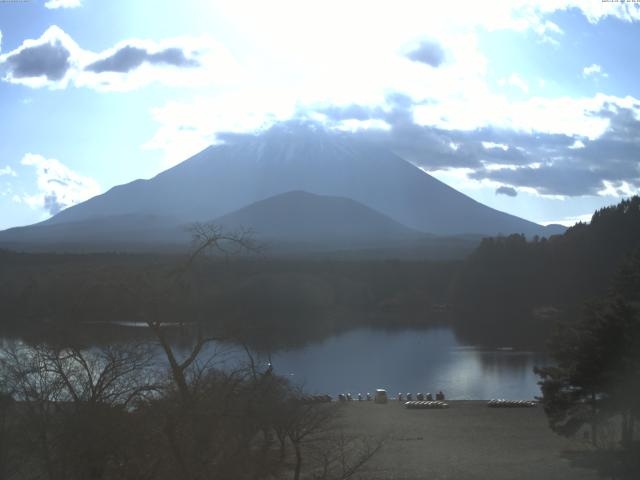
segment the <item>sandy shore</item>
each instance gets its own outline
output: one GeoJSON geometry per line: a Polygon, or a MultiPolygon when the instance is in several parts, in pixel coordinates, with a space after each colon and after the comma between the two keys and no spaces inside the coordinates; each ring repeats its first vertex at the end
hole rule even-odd
{"type": "Polygon", "coordinates": [[[448,401],[450,408],[442,410],[407,410],[398,401],[391,401],[386,405],[355,401],[345,404],[341,410],[347,431],[362,435],[386,437],[384,448],[364,469],[361,478],[374,479],[454,479],[458,480],[475,479],[507,480],[526,479],[561,480],[598,478],[593,471],[573,466],[568,458],[572,453],[586,449],[584,442],[567,440],[554,434],[548,427],[546,417],[541,407],[532,408],[500,409],[488,408],[485,401],[448,401]]]}

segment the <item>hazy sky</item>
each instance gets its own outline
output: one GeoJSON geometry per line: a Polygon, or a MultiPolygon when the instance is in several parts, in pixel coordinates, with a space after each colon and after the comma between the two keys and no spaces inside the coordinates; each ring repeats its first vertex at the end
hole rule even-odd
{"type": "Polygon", "coordinates": [[[34,0],[22,2],[0,1],[0,228],[32,223],[116,185],[138,178],[148,178],[215,142],[217,132],[255,130],[280,120],[302,118],[376,137],[436,177],[487,205],[542,223],[562,221],[569,224],[598,208],[640,190],[640,61],[636,50],[640,42],[640,4],[597,0],[479,1],[433,2],[417,1],[191,0],[34,0]]]}

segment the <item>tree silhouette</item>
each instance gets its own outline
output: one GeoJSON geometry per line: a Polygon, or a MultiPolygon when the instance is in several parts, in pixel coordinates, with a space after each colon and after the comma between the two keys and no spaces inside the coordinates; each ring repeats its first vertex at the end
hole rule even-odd
{"type": "Polygon", "coordinates": [[[636,432],[640,421],[640,319],[638,279],[640,275],[640,250],[636,250],[621,269],[613,282],[614,287],[606,298],[586,305],[584,315],[578,321],[566,322],[560,325],[550,342],[550,352],[556,362],[555,366],[534,369],[541,378],[542,401],[551,428],[560,435],[573,436],[585,425],[590,426],[590,437],[594,447],[602,447],[599,430],[613,421],[619,422],[619,445],[625,471],[638,473],[640,465],[637,461],[638,445],[636,432]]]}

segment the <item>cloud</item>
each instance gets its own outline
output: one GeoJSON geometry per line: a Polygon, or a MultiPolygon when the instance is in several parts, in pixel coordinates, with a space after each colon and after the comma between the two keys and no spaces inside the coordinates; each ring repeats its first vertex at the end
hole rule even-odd
{"type": "Polygon", "coordinates": [[[640,165],[637,160],[640,150],[640,101],[632,105],[624,106],[613,104],[604,104],[601,109],[592,115],[609,120],[608,128],[598,137],[590,140],[566,136],[533,135],[528,138],[511,137],[511,144],[525,152],[520,162],[512,158],[512,164],[506,168],[489,168],[485,163],[480,167],[474,167],[468,177],[479,181],[488,180],[531,189],[539,194],[546,195],[578,196],[587,195],[632,195],[640,192],[640,165]]]}
{"type": "Polygon", "coordinates": [[[593,213],[586,213],[586,214],[566,216],[558,220],[553,220],[544,222],[544,226],[545,225],[559,224],[568,227],[572,226],[579,222],[585,223],[589,223],[592,219],[593,213]]]}
{"type": "Polygon", "coordinates": [[[508,78],[498,80],[498,84],[502,86],[509,85],[516,87],[524,93],[529,93],[529,89],[528,85],[520,75],[516,73],[512,73],[508,78]]]}
{"type": "MultiPolygon", "coordinates": [[[[271,122],[302,117],[336,129],[343,129],[392,149],[428,171],[463,171],[467,181],[491,183],[491,192],[503,184],[511,185],[521,193],[586,195],[602,191],[609,176],[620,179],[621,172],[604,176],[594,161],[579,162],[589,149],[569,148],[581,145],[594,147],[610,127],[612,119],[601,112],[607,96],[542,98],[531,94],[537,78],[507,71],[503,91],[488,84],[491,74],[489,59],[483,54],[480,33],[507,29],[539,35],[540,41],[556,41],[564,36],[562,29],[547,17],[555,11],[572,9],[577,14],[582,4],[573,1],[543,2],[480,2],[463,0],[456,9],[431,9],[423,3],[402,1],[393,9],[367,3],[367,22],[353,23],[361,13],[363,3],[328,0],[312,7],[290,0],[253,4],[240,0],[220,6],[221,14],[233,24],[238,21],[260,48],[268,68],[253,72],[263,88],[255,95],[243,84],[240,88],[187,102],[174,101],[151,111],[160,128],[143,147],[163,150],[168,164],[174,164],[223,137],[224,131],[241,132],[263,127],[271,122]],[[585,175],[574,189],[550,182],[542,175],[546,168],[597,171],[592,177],[585,175]],[[521,176],[522,186],[492,178],[502,175],[521,176]],[[491,142],[508,148],[486,148],[491,142]],[[326,35],[326,24],[332,24],[331,35],[326,35]],[[515,102],[511,94],[523,92],[515,102]],[[424,41],[425,31],[432,40],[424,41]],[[246,17],[247,7],[254,13],[246,17]]],[[[595,22],[611,16],[632,22],[620,9],[588,5],[587,17],[595,22]]],[[[629,164],[629,153],[624,153],[620,164],[629,164]]],[[[612,98],[612,102],[622,105],[624,99],[612,98]]]]}
{"type": "Polygon", "coordinates": [[[511,197],[516,197],[518,193],[517,192],[513,187],[505,186],[500,186],[495,190],[495,194],[498,195],[505,195],[511,197]]]}
{"type": "Polygon", "coordinates": [[[55,159],[48,159],[40,155],[28,153],[21,160],[22,165],[35,167],[36,172],[37,186],[39,191],[36,195],[23,195],[23,201],[33,208],[41,208],[46,210],[49,214],[54,215],[63,209],[93,197],[101,192],[100,186],[94,179],[80,175],[55,159]]]}
{"type": "Polygon", "coordinates": [[[378,114],[375,108],[354,104],[347,105],[329,105],[325,107],[320,106],[314,110],[322,114],[335,121],[346,120],[357,120],[364,121],[373,118],[378,114]]]}
{"type": "Polygon", "coordinates": [[[49,0],[45,3],[45,7],[49,9],[70,8],[76,8],[82,6],[82,0],[49,0]]]}
{"type": "Polygon", "coordinates": [[[13,83],[19,83],[34,87],[38,87],[48,85],[56,87],[66,86],[67,74],[73,67],[73,54],[79,52],[78,47],[68,35],[57,26],[51,26],[38,40],[27,40],[18,48],[0,56],[0,70],[3,74],[3,80],[13,83]]]}
{"type": "Polygon", "coordinates": [[[164,151],[164,167],[172,166],[197,153],[218,140],[216,135],[222,132],[229,132],[233,133],[254,131],[276,122],[287,120],[296,115],[296,101],[287,96],[267,95],[261,90],[228,94],[220,97],[198,97],[188,103],[172,101],[152,110],[151,114],[160,127],[150,140],[141,145],[143,149],[164,151]]]}
{"type": "Polygon", "coordinates": [[[603,71],[601,66],[597,64],[593,64],[583,69],[583,77],[587,78],[592,77],[596,78],[598,77],[607,78],[609,74],[603,71]]]}
{"type": "Polygon", "coordinates": [[[409,52],[407,56],[410,60],[428,65],[435,68],[439,67],[445,61],[445,53],[442,47],[438,42],[431,40],[424,40],[414,49],[409,52]]]}
{"type": "Polygon", "coordinates": [[[198,98],[188,103],[174,101],[152,111],[159,127],[154,137],[144,144],[144,148],[164,150],[167,165],[174,165],[213,143],[221,141],[225,132],[242,133],[265,128],[274,123],[294,119],[316,122],[328,128],[353,132],[357,137],[390,149],[428,172],[459,172],[468,185],[482,184],[494,190],[506,184],[520,192],[551,197],[595,195],[616,195],[640,190],[640,168],[637,159],[640,154],[640,100],[630,97],[623,98],[598,94],[592,97],[529,98],[509,102],[502,96],[489,93],[471,98],[416,98],[400,92],[388,93],[380,103],[359,103],[297,102],[295,97],[265,96],[261,90],[251,95],[242,93],[198,98]]]}
{"type": "Polygon", "coordinates": [[[555,46],[559,46],[559,41],[551,35],[563,35],[564,31],[556,24],[553,22],[548,20],[544,21],[540,19],[536,19],[533,23],[532,30],[538,34],[542,42],[548,43],[555,46]]]}
{"type": "Polygon", "coordinates": [[[0,57],[4,80],[33,87],[64,88],[69,85],[104,91],[128,91],[154,83],[172,86],[202,87],[210,85],[237,88],[257,79],[272,88],[290,89],[304,102],[324,100],[336,103],[380,101],[386,91],[403,91],[416,98],[430,91],[432,95],[470,97],[487,89],[485,77],[488,63],[479,46],[479,31],[513,30],[521,32],[531,31],[543,40],[561,35],[563,30],[548,17],[556,11],[577,9],[594,22],[612,16],[628,22],[638,18],[636,6],[587,3],[570,0],[546,1],[482,2],[463,0],[456,9],[432,9],[422,1],[402,0],[395,9],[356,0],[345,6],[343,1],[331,0],[309,7],[292,0],[276,0],[262,4],[245,0],[218,4],[215,11],[232,30],[242,32],[248,45],[259,45],[259,53],[246,51],[244,69],[224,47],[207,37],[183,37],[162,41],[128,38],[104,51],[93,51],[53,42],[46,48],[62,53],[69,51],[68,66],[63,61],[53,73],[36,76],[10,75],[11,66],[0,57]],[[409,55],[414,61],[408,61],[403,46],[416,45],[409,55]],[[367,10],[367,22],[353,22],[360,17],[364,6],[367,10]],[[331,35],[326,34],[326,24],[332,24],[331,35]],[[429,32],[430,40],[424,40],[425,32],[429,32]],[[57,80],[66,68],[66,75],[57,80]]]}
{"type": "Polygon", "coordinates": [[[59,40],[53,43],[46,43],[36,46],[24,49],[12,55],[8,55],[5,60],[5,63],[9,69],[13,78],[18,79],[28,77],[38,77],[43,76],[52,82],[61,80],[63,78],[70,67],[69,57],[70,53],[59,40]]]}
{"type": "Polygon", "coordinates": [[[10,176],[15,177],[18,175],[17,174],[10,166],[6,166],[2,168],[0,168],[0,176],[10,176]]]}
{"type": "MultiPolygon", "coordinates": [[[[591,99],[575,100],[574,104],[564,101],[542,103],[550,118],[555,118],[562,109],[571,112],[575,124],[570,128],[556,130],[536,121],[527,126],[497,120],[484,126],[467,130],[447,128],[416,122],[415,109],[430,105],[415,104],[404,97],[404,102],[389,102],[385,107],[363,108],[323,109],[326,125],[335,126],[343,122],[347,112],[364,117],[383,120],[391,127],[387,130],[364,130],[356,133],[361,137],[390,148],[427,171],[461,171],[470,182],[483,182],[497,189],[505,184],[544,196],[627,195],[640,192],[640,165],[637,160],[640,150],[640,101],[631,97],[619,98],[599,95],[591,99]],[[601,126],[598,131],[583,127],[580,116],[601,126]]],[[[533,100],[515,105],[521,115],[531,110],[533,100]]]]}
{"type": "Polygon", "coordinates": [[[185,87],[226,86],[237,84],[242,76],[240,68],[227,49],[214,40],[206,36],[200,37],[178,37],[157,42],[148,40],[126,40],[99,54],[91,54],[87,62],[83,64],[83,69],[74,79],[74,85],[87,87],[102,91],[129,91],[154,83],[160,83],[164,85],[185,87]]]}
{"type": "MultiPolygon", "coordinates": [[[[588,20],[592,23],[596,23],[608,17],[611,17],[628,22],[640,21],[640,6],[635,2],[627,1],[629,2],[583,2],[580,0],[565,0],[560,2],[556,5],[558,9],[567,9],[574,8],[579,9],[588,20]]],[[[553,9],[553,6],[547,5],[548,9],[553,9]]]]}
{"type": "Polygon", "coordinates": [[[198,86],[231,84],[239,78],[240,70],[233,58],[224,47],[208,37],[180,37],[157,42],[149,40],[130,39],[119,43],[110,49],[97,53],[82,49],[60,27],[52,26],[38,39],[25,40],[21,46],[10,52],[0,55],[0,69],[2,80],[35,88],[47,87],[54,89],[67,87],[70,83],[77,87],[86,87],[101,91],[126,91],[136,89],[155,82],[173,86],[198,86]]]}
{"type": "Polygon", "coordinates": [[[180,49],[175,47],[171,48],[167,48],[156,53],[152,53],[142,48],[126,45],[111,55],[103,59],[97,61],[85,67],[85,70],[91,71],[96,73],[109,72],[113,72],[126,73],[137,68],[146,62],[150,64],[160,64],[171,65],[177,67],[197,67],[199,64],[197,60],[186,57],[184,52],[180,49]]]}

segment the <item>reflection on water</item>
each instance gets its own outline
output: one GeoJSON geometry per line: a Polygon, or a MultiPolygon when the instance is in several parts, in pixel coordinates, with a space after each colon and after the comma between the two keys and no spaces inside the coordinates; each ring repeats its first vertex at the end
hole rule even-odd
{"type": "Polygon", "coordinates": [[[498,350],[489,351],[473,347],[461,345],[451,328],[435,328],[426,330],[389,331],[364,329],[354,330],[299,349],[280,352],[273,355],[272,359],[276,372],[289,376],[311,393],[370,392],[377,388],[386,388],[393,396],[398,392],[435,392],[442,389],[449,399],[486,399],[493,398],[530,399],[540,394],[532,368],[547,363],[545,356],[539,353],[498,350]]]}
{"type": "MultiPolygon", "coordinates": [[[[358,329],[335,335],[324,340],[301,347],[273,353],[271,359],[276,373],[286,376],[303,387],[309,393],[328,393],[334,396],[341,392],[362,393],[371,392],[378,388],[385,388],[393,397],[399,392],[436,392],[443,389],[448,399],[487,399],[492,398],[531,399],[540,394],[533,366],[549,364],[548,359],[541,353],[519,351],[506,348],[492,350],[462,344],[450,327],[409,330],[358,329]]],[[[101,330],[99,343],[148,342],[154,338],[150,331],[135,324],[101,330]]],[[[203,359],[217,351],[217,365],[232,367],[247,359],[244,349],[224,344],[211,344],[203,354],[203,359]]],[[[186,356],[193,339],[191,335],[181,333],[181,329],[168,329],[169,340],[179,352],[186,356]]],[[[158,347],[158,360],[164,363],[164,355],[158,347]]],[[[259,358],[264,367],[267,358],[259,358]]],[[[45,340],[42,336],[31,341],[45,340]]]]}

